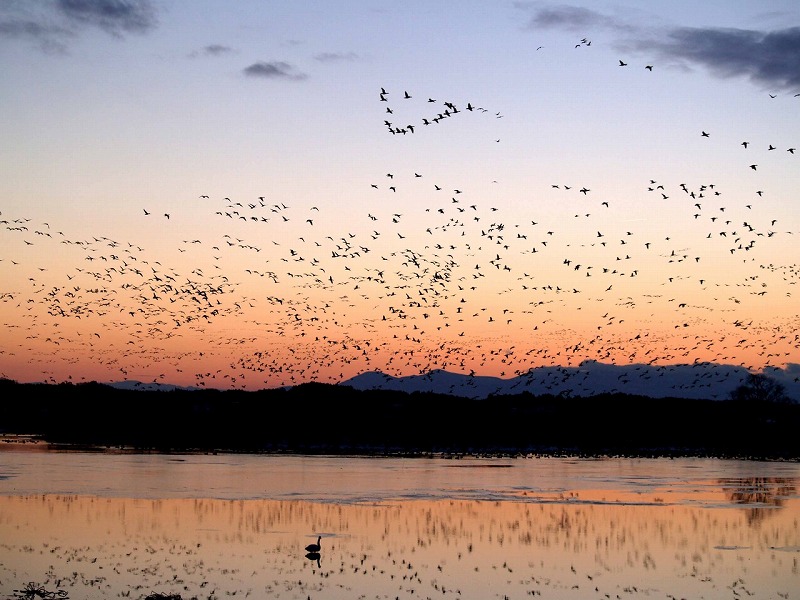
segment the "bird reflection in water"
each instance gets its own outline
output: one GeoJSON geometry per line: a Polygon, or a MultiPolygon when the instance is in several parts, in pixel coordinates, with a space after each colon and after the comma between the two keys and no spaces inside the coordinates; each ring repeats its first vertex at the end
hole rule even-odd
{"type": "Polygon", "coordinates": [[[319,568],[321,567],[320,560],[321,556],[319,552],[308,552],[305,556],[308,560],[312,561],[316,561],[317,567],[319,568]]]}

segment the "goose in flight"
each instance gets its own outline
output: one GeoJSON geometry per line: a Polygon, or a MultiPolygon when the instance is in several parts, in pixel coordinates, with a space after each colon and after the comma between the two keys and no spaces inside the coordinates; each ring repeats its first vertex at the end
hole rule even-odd
{"type": "Polygon", "coordinates": [[[619,66],[627,66],[627,63],[623,62],[620,58],[619,62],[619,66]]]}

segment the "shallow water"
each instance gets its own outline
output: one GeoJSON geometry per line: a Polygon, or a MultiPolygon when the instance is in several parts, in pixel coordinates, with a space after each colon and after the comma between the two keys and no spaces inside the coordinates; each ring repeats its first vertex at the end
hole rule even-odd
{"type": "Polygon", "coordinates": [[[31,581],[49,590],[64,590],[71,599],[143,597],[155,592],[207,599],[234,596],[262,598],[412,598],[513,599],[540,596],[546,598],[799,598],[800,585],[800,468],[799,464],[703,459],[601,459],[536,458],[490,459],[311,457],[293,456],[113,454],[10,450],[0,451],[0,598],[8,597],[31,581]],[[315,542],[322,535],[319,556],[306,557],[305,545],[315,542]]]}

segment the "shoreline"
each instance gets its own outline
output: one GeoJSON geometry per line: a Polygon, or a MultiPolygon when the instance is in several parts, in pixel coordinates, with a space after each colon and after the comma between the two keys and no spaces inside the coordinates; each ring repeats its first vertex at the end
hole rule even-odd
{"type": "Polygon", "coordinates": [[[452,460],[471,459],[515,459],[562,458],[603,460],[623,458],[632,459],[676,459],[687,458],[799,463],[800,457],[769,455],[762,456],[731,453],[688,451],[643,448],[626,452],[591,453],[575,449],[533,449],[485,448],[480,450],[470,449],[461,450],[405,448],[386,449],[366,446],[350,447],[308,447],[300,449],[255,449],[251,450],[216,448],[168,448],[78,443],[51,442],[36,434],[1,433],[0,438],[0,452],[11,451],[108,454],[113,455],[187,455],[191,456],[214,455],[287,456],[318,456],[335,457],[445,459],[452,460]]]}

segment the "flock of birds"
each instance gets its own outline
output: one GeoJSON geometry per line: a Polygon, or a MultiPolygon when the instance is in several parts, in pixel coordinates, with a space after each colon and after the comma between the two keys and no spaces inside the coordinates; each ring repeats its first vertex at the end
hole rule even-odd
{"type": "MultiPolygon", "coordinates": [[[[750,189],[733,189],[717,181],[669,181],[643,177],[639,209],[603,193],[594,182],[549,182],[530,192],[562,210],[523,218],[503,200],[421,171],[387,169],[363,185],[369,204],[362,210],[356,201],[343,220],[335,208],[262,195],[247,199],[201,195],[191,209],[219,220],[218,235],[193,237],[190,231],[171,248],[147,249],[136,242],[98,234],[83,238],[20,215],[0,214],[3,230],[1,312],[7,334],[0,351],[0,376],[16,378],[11,365],[29,363],[48,381],[126,379],[211,387],[256,389],[312,381],[337,382],[365,371],[380,370],[393,375],[417,374],[436,369],[508,377],[532,372],[536,367],[577,365],[586,360],[623,364],[730,363],[755,369],[796,362],[800,345],[796,314],[768,314],[777,303],[789,302],[800,275],[798,264],[780,259],[797,232],[770,212],[769,190],[757,175],[750,189]]],[[[377,102],[389,134],[407,138],[456,121],[469,128],[469,119],[502,119],[503,114],[468,101],[441,101],[404,90],[379,89],[377,102]]],[[[141,226],[172,234],[181,214],[138,207],[141,226]]],[[[778,157],[774,145],[743,142],[752,170],[778,157]]],[[[697,132],[703,143],[713,143],[712,132],[697,132]]],[[[782,160],[793,159],[795,147],[787,147],[782,160]]]]}

